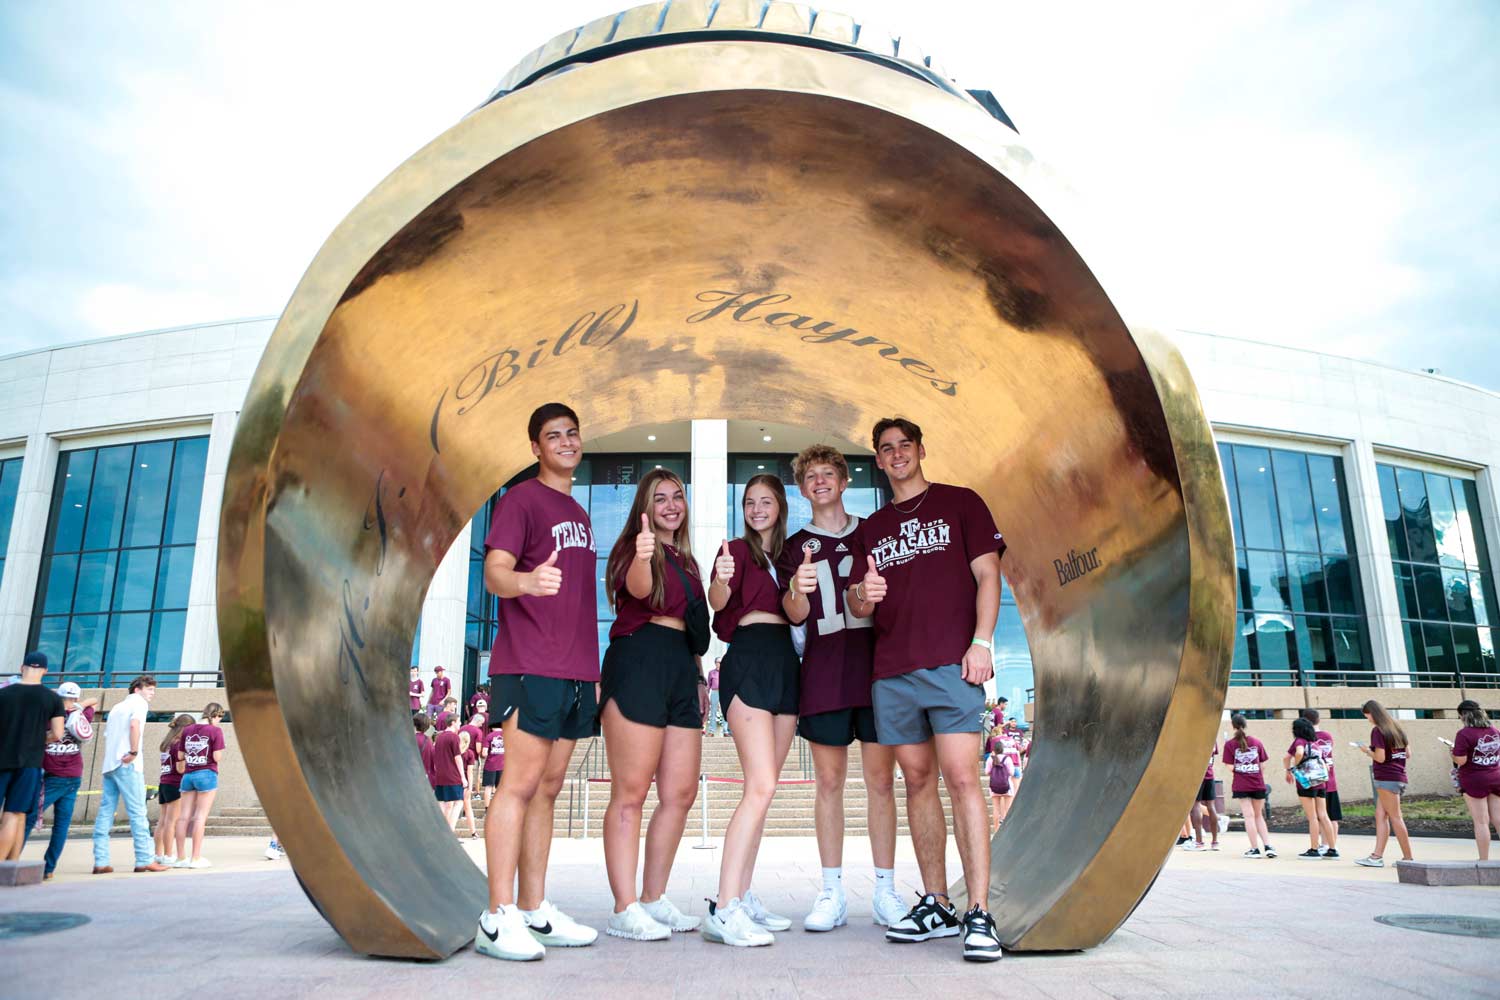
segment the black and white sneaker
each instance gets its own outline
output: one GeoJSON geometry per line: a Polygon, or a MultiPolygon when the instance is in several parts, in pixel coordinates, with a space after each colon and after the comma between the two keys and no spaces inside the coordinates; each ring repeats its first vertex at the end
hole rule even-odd
{"type": "Polygon", "coordinates": [[[894,942],[920,942],[935,938],[957,936],[961,931],[961,923],[957,912],[951,905],[941,902],[931,893],[922,896],[916,905],[899,921],[889,926],[886,933],[886,940],[894,942]]]}
{"type": "Polygon", "coordinates": [[[997,934],[993,917],[976,905],[963,916],[963,958],[968,961],[983,962],[997,961],[1002,958],[1002,950],[997,934]]]}

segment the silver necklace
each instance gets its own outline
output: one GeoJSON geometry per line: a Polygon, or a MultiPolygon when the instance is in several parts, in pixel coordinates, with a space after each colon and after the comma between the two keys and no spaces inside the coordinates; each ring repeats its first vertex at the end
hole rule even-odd
{"type": "Polygon", "coordinates": [[[926,498],[930,492],[930,483],[928,488],[923,491],[920,498],[914,506],[908,510],[903,509],[892,499],[892,507],[905,516],[915,513],[920,506],[924,503],[926,498]]]}

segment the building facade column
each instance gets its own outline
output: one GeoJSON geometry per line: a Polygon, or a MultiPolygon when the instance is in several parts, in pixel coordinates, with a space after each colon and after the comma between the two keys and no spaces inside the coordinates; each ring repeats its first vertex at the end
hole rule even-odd
{"type": "Polygon", "coordinates": [[[1385,686],[1408,687],[1410,666],[1406,651],[1404,634],[1380,487],[1374,448],[1367,439],[1353,441],[1346,458],[1345,477],[1359,559],[1360,584],[1368,623],[1375,671],[1388,674],[1385,686]]]}
{"type": "MultiPolygon", "coordinates": [[[[725,521],[729,494],[728,472],[728,421],[721,419],[694,419],[691,426],[691,449],[692,517],[691,534],[693,550],[705,572],[710,574],[722,542],[730,536],[730,527],[725,521]]],[[[723,655],[725,644],[715,636],[704,659],[705,670],[710,669],[714,659],[723,655]]]]}
{"type": "MultiPolygon", "coordinates": [[[[223,490],[232,443],[238,420],[238,412],[214,413],[211,422],[189,594],[188,608],[185,622],[180,671],[216,674],[221,668],[216,602],[217,596],[217,545],[223,490]]],[[[212,676],[204,676],[182,686],[215,687],[222,685],[212,676]]]]}
{"type": "Polygon", "coordinates": [[[37,431],[27,439],[7,550],[4,576],[0,583],[0,672],[16,673],[26,652],[59,455],[59,442],[49,435],[37,431]]]}
{"type": "Polygon", "coordinates": [[[430,584],[423,604],[417,654],[420,674],[429,691],[434,667],[441,664],[456,688],[461,682],[464,659],[464,642],[467,612],[467,598],[472,522],[466,520],[459,534],[439,565],[430,584]]]}

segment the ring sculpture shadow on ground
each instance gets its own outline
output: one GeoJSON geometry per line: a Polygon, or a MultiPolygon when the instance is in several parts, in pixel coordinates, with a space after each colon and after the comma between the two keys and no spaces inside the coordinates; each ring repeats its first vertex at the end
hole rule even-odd
{"type": "Polygon", "coordinates": [[[249,388],[230,459],[221,517],[218,599],[224,668],[237,730],[258,795],[317,909],[357,952],[438,959],[466,944],[485,900],[484,879],[443,826],[413,748],[406,697],[408,656],[427,584],[461,527],[498,485],[533,461],[522,428],[533,407],[558,398],[578,408],[587,438],[639,424],[705,418],[775,420],[862,442],[875,418],[899,411],[925,427],[929,477],[978,489],[1010,542],[1003,568],[1021,609],[1035,666],[1039,739],[1022,799],[992,846],[991,907],[1009,949],[1084,949],[1105,940],[1134,909],[1165,860],[1215,738],[1232,645],[1234,559],[1227,507],[1209,427],[1180,355],[1159,335],[1129,331],[1087,265],[1036,203],[1046,179],[1010,127],[890,39],[800,6],[657,3],[566,34],[527,59],[495,98],[398,167],[331,234],[289,301],[249,388]]]}

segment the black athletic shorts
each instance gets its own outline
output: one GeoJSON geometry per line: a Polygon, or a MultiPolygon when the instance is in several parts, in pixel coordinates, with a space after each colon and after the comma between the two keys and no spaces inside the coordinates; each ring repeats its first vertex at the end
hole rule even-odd
{"type": "Polygon", "coordinates": [[[632,722],[657,728],[674,727],[697,729],[703,725],[699,697],[699,670],[688,644],[685,632],[658,624],[646,623],[631,634],[611,639],[604,657],[601,676],[600,715],[606,703],[613,699],[624,717],[632,722]]]}
{"type": "Polygon", "coordinates": [[[434,786],[434,791],[435,799],[440,802],[458,801],[462,801],[463,797],[463,787],[460,783],[453,785],[440,785],[434,786]]]}
{"type": "Polygon", "coordinates": [[[501,674],[491,676],[492,702],[506,706],[494,715],[502,723],[514,713],[518,713],[518,725],[521,730],[538,737],[551,740],[576,740],[595,736],[599,733],[595,685],[592,681],[571,680],[522,674],[501,674]]]}
{"type": "Polygon", "coordinates": [[[487,770],[483,771],[482,782],[482,787],[494,787],[498,785],[503,769],[501,770],[487,770]]]}
{"type": "Polygon", "coordinates": [[[1215,779],[1205,779],[1201,782],[1196,802],[1214,802],[1217,796],[1215,779]]]}
{"type": "Polygon", "coordinates": [[[1245,799],[1264,800],[1268,798],[1268,789],[1260,789],[1249,791],[1236,791],[1232,792],[1232,798],[1237,799],[1245,799]]]}
{"type": "Polygon", "coordinates": [[[1330,821],[1338,822],[1342,820],[1342,811],[1338,791],[1326,791],[1325,797],[1326,801],[1326,811],[1330,821]]]}
{"type": "Polygon", "coordinates": [[[1312,798],[1314,799],[1326,797],[1326,790],[1323,786],[1313,787],[1304,787],[1294,781],[1296,791],[1296,795],[1300,798],[1312,798]]]}
{"type": "Polygon", "coordinates": [[[878,740],[876,733],[873,707],[865,706],[842,709],[799,717],[797,733],[810,743],[829,746],[847,747],[856,739],[864,743],[877,744],[878,740]]]}
{"type": "Polygon", "coordinates": [[[738,698],[743,705],[776,714],[797,715],[800,680],[800,662],[793,645],[788,624],[756,623],[737,627],[732,635],[730,645],[720,664],[720,705],[727,718],[733,701],[738,698]]]}
{"type": "Polygon", "coordinates": [[[158,788],[158,803],[163,806],[179,800],[181,796],[180,785],[160,785],[158,788]]]}

